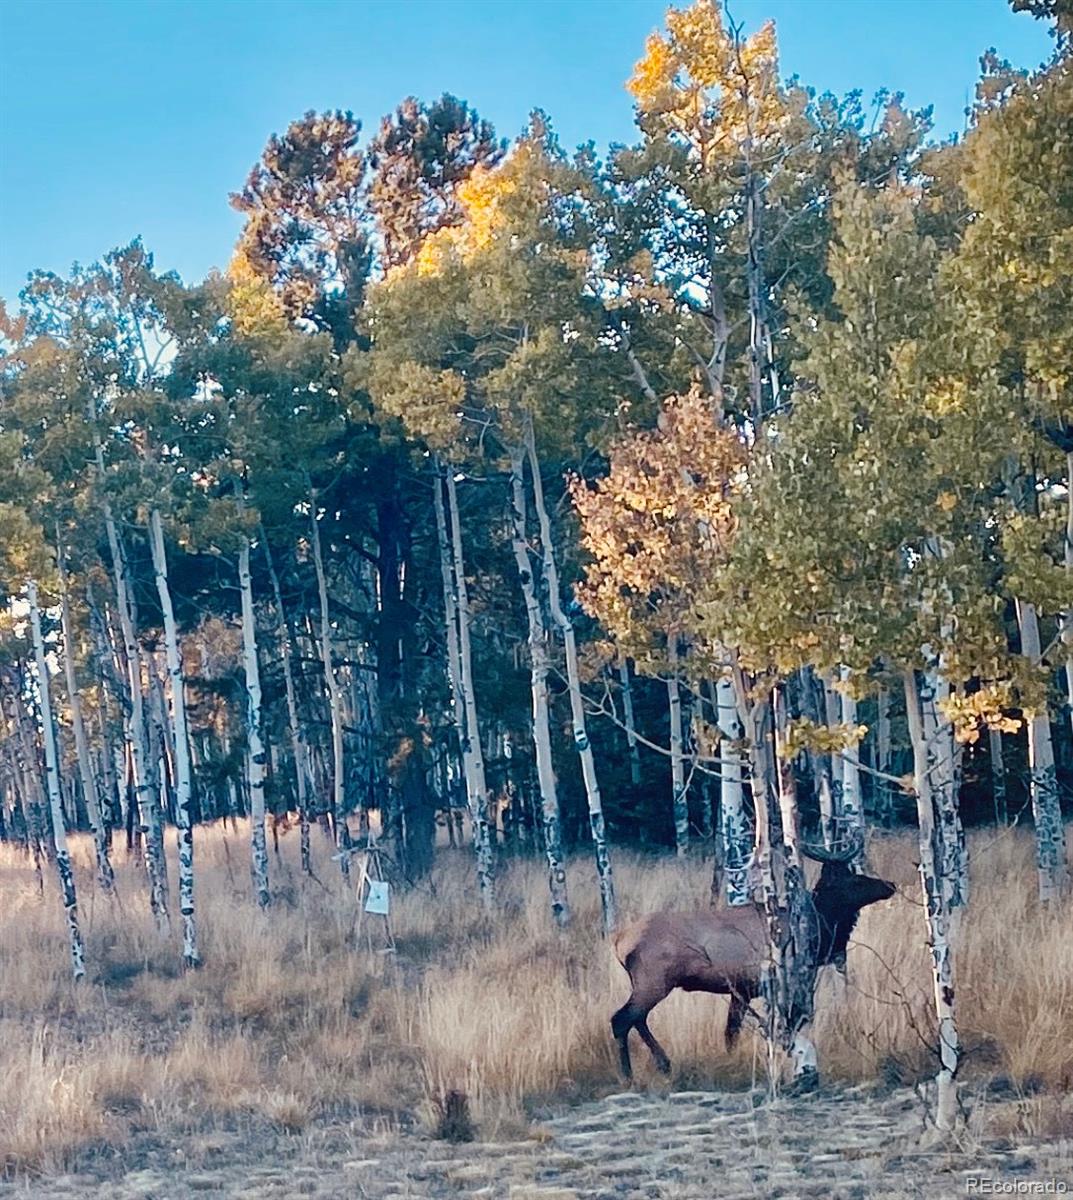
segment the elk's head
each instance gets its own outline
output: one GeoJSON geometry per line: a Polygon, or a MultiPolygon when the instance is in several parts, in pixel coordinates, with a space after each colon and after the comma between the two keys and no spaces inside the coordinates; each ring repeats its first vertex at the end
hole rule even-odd
{"type": "Polygon", "coordinates": [[[844,961],[847,943],[861,911],[864,907],[892,897],[897,889],[889,881],[854,872],[848,863],[860,852],[860,838],[837,851],[813,846],[802,846],[802,853],[823,865],[820,876],[811,893],[819,924],[818,960],[820,964],[844,961]]]}

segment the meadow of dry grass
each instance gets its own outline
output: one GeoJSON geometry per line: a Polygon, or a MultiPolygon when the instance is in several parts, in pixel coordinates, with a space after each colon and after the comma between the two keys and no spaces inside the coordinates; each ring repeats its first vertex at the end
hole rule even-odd
{"type": "MultiPolygon", "coordinates": [[[[468,853],[443,850],[430,883],[394,899],[397,955],[383,955],[353,936],[356,903],[343,889],[327,845],[315,837],[320,882],[303,880],[297,867],[297,835],[285,836],[273,865],[274,905],[262,914],[250,899],[245,828],[198,830],[198,905],[205,966],[196,972],[180,971],[178,938],[160,939],[150,920],[138,863],[119,861],[119,901],[93,894],[87,844],[78,845],[89,975],[79,987],[70,983],[62,912],[50,877],[42,898],[30,863],[8,847],[0,851],[0,1171],[58,1172],[89,1155],[119,1153],[132,1136],[203,1137],[214,1129],[267,1123],[279,1131],[311,1131],[357,1120],[365,1130],[429,1125],[446,1090],[462,1089],[484,1137],[517,1137],[536,1111],[621,1091],[607,1019],[627,994],[626,977],[599,936],[598,899],[588,859],[570,864],[574,926],[563,936],[552,927],[540,863],[518,860],[503,869],[501,912],[490,925],[480,917],[468,853]]],[[[1073,1086],[1073,904],[1045,914],[1037,907],[1030,835],[991,831],[973,837],[973,904],[964,924],[958,980],[966,1079],[1022,1099],[1010,1108],[1011,1135],[1046,1135],[1047,1096],[1073,1086]]],[[[848,983],[835,976],[821,981],[816,1038],[827,1078],[892,1087],[930,1075],[930,987],[911,836],[875,837],[870,851],[873,870],[901,885],[898,897],[864,912],[850,953],[848,983]]],[[[650,1024],[674,1060],[673,1088],[738,1088],[758,1077],[762,1061],[756,1038],[747,1036],[729,1058],[722,1047],[723,999],[677,993],[656,1010],[650,1024]]],[[[705,904],[710,865],[620,854],[615,859],[617,889],[625,914],[705,904]]],[[[646,1053],[638,1046],[640,1086],[655,1085],[646,1053]]]]}

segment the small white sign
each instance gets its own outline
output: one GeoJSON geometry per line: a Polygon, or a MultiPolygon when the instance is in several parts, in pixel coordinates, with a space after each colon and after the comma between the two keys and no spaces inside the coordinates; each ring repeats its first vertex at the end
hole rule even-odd
{"type": "Polygon", "coordinates": [[[389,915],[389,886],[388,882],[370,880],[368,893],[364,907],[365,912],[378,915],[389,915]]]}

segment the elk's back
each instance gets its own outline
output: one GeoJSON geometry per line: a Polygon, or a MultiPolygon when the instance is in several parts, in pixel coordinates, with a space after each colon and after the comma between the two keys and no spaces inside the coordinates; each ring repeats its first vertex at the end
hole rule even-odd
{"type": "Polygon", "coordinates": [[[766,948],[766,935],[763,919],[758,909],[751,905],[746,907],[681,913],[665,912],[650,914],[624,927],[613,939],[616,956],[628,972],[636,990],[665,994],[675,987],[720,993],[753,989],[758,985],[766,948]]]}

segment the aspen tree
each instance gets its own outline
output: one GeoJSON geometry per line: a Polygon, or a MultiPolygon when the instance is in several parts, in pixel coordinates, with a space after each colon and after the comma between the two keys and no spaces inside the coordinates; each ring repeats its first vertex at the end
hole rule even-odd
{"type": "MultiPolygon", "coordinates": [[[[637,117],[651,161],[674,180],[675,226],[689,229],[683,241],[700,250],[687,272],[688,286],[675,288],[672,270],[646,278],[654,261],[650,248],[662,240],[659,234],[616,265],[625,295],[616,301],[616,319],[631,366],[644,388],[655,365],[638,342],[647,340],[651,323],[635,300],[663,293],[659,311],[677,313],[673,328],[653,332],[685,348],[720,424],[736,414],[757,437],[767,412],[778,407],[781,387],[774,355],[770,300],[775,292],[766,275],[764,210],[786,199],[777,177],[787,162],[802,163],[813,154],[814,127],[799,94],[780,85],[774,27],[770,22],[747,40],[716,6],[700,2],[667,13],[665,30],[651,35],[628,86],[637,103],[637,117]],[[726,386],[728,369],[750,399],[732,415],[726,386]],[[736,321],[727,297],[741,289],[747,295],[745,321],[736,321]],[[749,330],[744,347],[733,331],[743,326],[749,330]]],[[[720,778],[724,836],[742,836],[739,784],[730,748],[730,769],[720,778]]],[[[637,215],[635,225],[657,231],[666,215],[655,205],[637,215]]],[[[620,156],[623,172],[630,178],[638,169],[628,152],[620,156]]],[[[727,846],[728,860],[744,860],[743,849],[727,846]]],[[[733,900],[741,902],[741,888],[727,876],[733,900]]],[[[781,220],[773,241],[778,244],[787,227],[781,220]]]]}
{"type": "Polygon", "coordinates": [[[251,844],[251,875],[258,905],[266,909],[270,902],[268,860],[266,840],[265,783],[267,757],[263,734],[262,696],[256,636],[255,615],[250,569],[250,541],[244,535],[239,545],[238,572],[241,602],[242,640],[247,710],[247,736],[248,742],[247,765],[250,796],[251,844]]]}
{"type": "Polygon", "coordinates": [[[733,683],[725,672],[721,672],[716,684],[718,723],[720,733],[719,752],[720,794],[720,824],[726,879],[725,885],[727,902],[731,907],[747,905],[751,899],[748,876],[752,838],[744,803],[742,754],[740,748],[744,730],[739,718],[733,683]]]}
{"type": "Polygon", "coordinates": [[[667,687],[670,731],[669,746],[670,750],[672,793],[672,806],[674,821],[676,850],[679,857],[684,856],[689,849],[689,824],[688,801],[686,790],[680,681],[678,673],[679,667],[678,635],[675,630],[668,635],[667,648],[667,687]]]}
{"type": "Polygon", "coordinates": [[[298,712],[297,697],[294,680],[292,635],[287,613],[285,609],[278,575],[267,536],[262,525],[259,537],[272,585],[278,624],[279,651],[284,678],[289,730],[292,746],[300,831],[300,860],[303,872],[312,876],[312,866],[309,809],[309,755],[298,712]]]}
{"type": "Polygon", "coordinates": [[[463,610],[460,603],[457,567],[464,560],[454,532],[454,519],[448,524],[443,493],[447,481],[438,470],[434,480],[434,504],[444,600],[449,672],[454,714],[477,861],[477,873],[480,898],[486,912],[494,907],[494,867],[485,819],[482,823],[481,814],[487,811],[488,793],[480,744],[478,726],[475,739],[471,732],[476,724],[476,705],[471,699],[472,675],[471,647],[468,627],[464,639],[462,633],[463,610]]]}
{"type": "Polygon", "coordinates": [[[77,981],[85,976],[85,954],[80,926],[75,881],[67,841],[64,815],[60,789],[59,764],[52,710],[50,679],[42,632],[37,583],[31,579],[26,587],[38,688],[38,695],[46,768],[46,787],[48,798],[55,860],[67,921],[73,978],[77,981]]]}
{"type": "Polygon", "coordinates": [[[1038,71],[1004,78],[998,96],[992,96],[987,75],[980,82],[973,126],[965,137],[961,181],[972,218],[945,274],[957,308],[961,347],[960,381],[978,397],[979,424],[1001,428],[1005,460],[1015,462],[1007,510],[996,515],[1001,522],[1007,589],[1015,599],[1025,662],[1021,674],[1027,725],[1041,901],[1050,901],[1069,886],[1065,839],[1055,775],[1049,696],[1056,667],[1065,666],[1067,699],[1073,700],[1070,613],[1073,609],[1073,502],[1069,480],[1073,458],[1073,338],[1069,314],[1073,306],[1073,262],[1068,235],[1073,208],[1066,182],[1073,171],[1073,142],[1067,134],[1073,117],[1073,52],[1067,30],[1060,30],[1054,58],[1038,71]],[[1045,659],[1039,625],[1041,613],[1055,620],[1061,640],[1045,659]]]}
{"type": "MultiPolygon", "coordinates": [[[[696,588],[728,552],[734,523],[733,502],[743,480],[744,448],[736,435],[715,425],[709,400],[698,391],[663,404],[659,429],[626,434],[610,446],[610,472],[592,485],[575,478],[570,491],[581,521],[581,542],[593,561],[578,592],[583,605],[608,628],[621,652],[631,656],[638,671],[671,679],[679,669],[677,650],[696,588]],[[694,477],[705,480],[705,486],[697,487],[694,477]]],[[[740,899],[743,866],[750,855],[739,838],[748,838],[741,807],[741,774],[732,770],[737,747],[722,741],[732,765],[723,786],[724,834],[736,840],[725,852],[734,872],[732,887],[735,899],[740,899]]],[[[688,834],[681,755],[681,730],[675,738],[672,719],[673,801],[680,846],[688,834]]],[[[725,735],[736,729],[738,698],[729,707],[734,684],[728,679],[720,701],[719,725],[725,735]]],[[[716,675],[724,674],[725,652],[718,645],[704,654],[716,675]]],[[[672,701],[678,692],[677,685],[667,691],[672,701]]]]}
{"type": "Polygon", "coordinates": [[[319,515],[316,493],[310,488],[310,532],[317,583],[320,623],[319,649],[327,694],[332,744],[332,810],[336,845],[343,879],[350,880],[350,843],[346,796],[344,718],[342,697],[333,657],[332,628],[327,587],[327,579],[320,536],[319,515]]]}
{"type": "Polygon", "coordinates": [[[620,655],[618,663],[618,673],[622,694],[624,721],[630,758],[631,782],[635,788],[641,785],[641,771],[639,745],[637,737],[637,727],[634,712],[633,692],[629,658],[620,655]]]}
{"type": "Polygon", "coordinates": [[[130,699],[130,710],[126,717],[127,744],[130,748],[134,808],[137,812],[138,828],[143,837],[146,876],[149,880],[149,902],[158,927],[164,932],[169,931],[167,865],[164,859],[160,804],[152,791],[144,687],[142,653],[137,633],[137,609],[134,603],[126,558],[112,504],[104,491],[107,476],[102,440],[98,432],[96,402],[92,400],[89,417],[97,473],[96,481],[103,493],[101,507],[108,544],[115,590],[115,610],[118,615],[127,677],[127,695],[130,699]]]}
{"type": "MultiPolygon", "coordinates": [[[[1063,554],[1064,565],[1070,584],[1070,592],[1073,593],[1073,448],[1066,453],[1065,483],[1066,487],[1066,519],[1063,554]]],[[[1068,717],[1073,731],[1073,599],[1067,603],[1062,619],[1062,637],[1066,648],[1065,673],[1068,717]]]]}
{"type": "MultiPolygon", "coordinates": [[[[460,462],[470,426],[491,425],[507,458],[523,445],[540,532],[544,588],[551,626],[562,636],[575,746],[585,787],[606,928],[614,922],[613,888],[594,758],[587,731],[574,631],[562,601],[550,519],[544,503],[538,442],[543,417],[558,421],[566,414],[556,393],[557,408],[544,409],[551,368],[571,361],[563,335],[564,320],[577,317],[586,275],[578,269],[579,252],[565,248],[556,221],[556,184],[569,172],[555,151],[545,123],[539,116],[500,167],[475,170],[457,192],[463,219],[428,236],[413,260],[393,270],[372,298],[382,339],[374,348],[370,387],[378,401],[438,447],[452,447],[446,457],[460,462]],[[481,352],[464,366],[450,350],[460,336],[500,347],[495,353],[481,352]],[[513,277],[507,269],[512,260],[518,269],[513,277]]],[[[533,728],[542,767],[540,779],[545,841],[550,863],[552,909],[557,919],[566,911],[557,797],[544,728],[533,728]]],[[[544,721],[538,668],[531,673],[536,721],[544,721]]],[[[533,586],[524,556],[515,555],[523,594],[533,586]]],[[[527,624],[537,615],[527,599],[527,624]]]]}
{"type": "Polygon", "coordinates": [[[84,717],[75,668],[73,624],[66,564],[59,527],[57,525],[57,564],[61,606],[61,627],[63,638],[63,663],[80,779],[94,842],[99,885],[108,895],[114,891],[114,872],[109,855],[108,840],[84,717]]]}
{"type": "MultiPolygon", "coordinates": [[[[830,260],[838,314],[811,329],[802,374],[810,387],[809,400],[780,423],[778,444],[753,481],[753,507],[743,521],[729,585],[748,583],[761,560],[779,564],[752,607],[740,608],[741,640],[751,654],[772,655],[784,671],[801,663],[863,675],[877,659],[901,673],[909,710],[927,935],[933,958],[940,1067],[936,1124],[947,1131],[955,1120],[958,1046],[953,978],[957,936],[956,912],[967,899],[963,834],[957,809],[961,740],[977,736],[981,717],[962,689],[971,678],[985,683],[978,695],[986,705],[995,706],[1012,665],[995,607],[987,598],[993,535],[979,508],[985,495],[974,489],[958,495],[949,484],[968,461],[995,462],[988,431],[976,432],[973,397],[947,385],[947,342],[933,331],[946,312],[939,290],[935,246],[917,232],[914,193],[893,187],[872,196],[848,182],[838,197],[837,233],[830,260]]],[[[819,750],[842,750],[829,729],[819,750]]],[[[848,726],[837,735],[846,742],[860,734],[848,726]]]]}
{"type": "Polygon", "coordinates": [[[479,801],[473,814],[480,889],[490,905],[494,900],[494,832],[489,813],[490,794],[485,779],[485,765],[475,695],[471,641],[471,613],[464,561],[459,507],[455,477],[448,471],[446,479],[447,508],[452,547],[459,630],[459,652],[464,711],[466,718],[466,737],[469,744],[470,759],[479,801]]]}
{"type": "Polygon", "coordinates": [[[27,316],[20,391],[25,404],[37,410],[36,420],[24,411],[23,424],[35,433],[34,455],[50,469],[52,493],[69,523],[68,500],[78,497],[103,513],[126,651],[121,669],[127,674],[127,688],[138,691],[125,715],[133,753],[138,822],[144,831],[145,864],[150,887],[150,903],[160,929],[167,929],[167,882],[159,808],[150,788],[139,649],[127,569],[113,503],[112,464],[105,457],[103,414],[136,376],[140,362],[132,352],[130,325],[119,310],[118,264],[138,260],[140,249],[136,244],[85,270],[74,269],[69,279],[37,274],[26,291],[27,316]],[[71,463],[87,464],[73,471],[71,463]]]}
{"type": "MultiPolygon", "coordinates": [[[[955,1014],[954,955],[951,903],[952,881],[942,873],[942,861],[940,824],[937,820],[931,782],[932,762],[922,716],[922,700],[914,669],[905,673],[905,692],[914,766],[914,786],[918,815],[921,883],[926,909],[932,965],[934,998],[938,1024],[940,1070],[937,1077],[936,1127],[944,1132],[954,1127],[957,1115],[957,1096],[955,1078],[960,1062],[959,1036],[955,1014]]],[[[934,688],[934,679],[927,686],[934,688]]]]}
{"type": "MultiPolygon", "coordinates": [[[[1069,874],[1066,859],[1065,832],[1061,810],[1048,706],[1045,700],[1026,713],[1030,778],[1029,784],[1036,838],[1039,899],[1043,904],[1059,899],[1068,886],[1069,874]]],[[[1023,655],[1034,665],[1042,660],[1042,649],[1036,608],[1030,601],[1018,599],[1016,607],[1023,655]]]]}
{"type": "Polygon", "coordinates": [[[524,471],[525,452],[519,447],[511,452],[512,519],[514,527],[513,548],[525,603],[528,622],[534,743],[538,782],[542,799],[545,849],[548,858],[549,880],[553,915],[559,925],[567,925],[570,916],[560,838],[558,832],[558,811],[557,786],[552,756],[547,678],[549,667],[547,636],[542,609],[537,593],[528,541],[527,512],[524,471]]]}
{"type": "MultiPolygon", "coordinates": [[[[890,775],[892,771],[891,706],[891,693],[887,686],[881,684],[877,696],[877,715],[875,745],[875,766],[882,775],[890,775]]],[[[891,784],[889,779],[878,777],[874,781],[879,794],[879,803],[878,807],[880,820],[885,827],[889,827],[893,821],[891,784]]],[[[1001,756],[1001,739],[999,745],[1001,756]]]]}
{"type": "Polygon", "coordinates": [[[614,929],[617,917],[612,868],[607,845],[602,803],[596,771],[595,761],[588,735],[582,693],[575,632],[572,621],[563,609],[558,571],[549,515],[545,501],[532,423],[527,426],[527,449],[543,550],[544,577],[552,618],[562,637],[564,643],[575,747],[580,757],[589,811],[590,830],[595,854],[604,933],[608,934],[614,929]]]}
{"type": "Polygon", "coordinates": [[[184,679],[177,627],[171,598],[163,525],[159,508],[153,507],[150,513],[150,548],[164,625],[165,649],[171,703],[170,711],[175,761],[176,804],[176,827],[180,913],[183,921],[183,962],[189,968],[200,964],[195,913],[194,884],[194,850],[192,817],[193,781],[184,679]]]}
{"type": "MultiPolygon", "coordinates": [[[[859,762],[855,753],[837,755],[841,766],[840,813],[840,836],[861,848],[853,861],[853,866],[859,870],[863,865],[864,834],[865,828],[864,809],[859,762]]],[[[845,665],[839,669],[839,707],[840,725],[847,730],[856,730],[858,726],[857,700],[853,691],[854,685],[852,673],[845,665]]]]}
{"type": "MultiPolygon", "coordinates": [[[[132,364],[128,372],[129,386],[140,391],[131,408],[140,426],[136,439],[143,477],[139,485],[139,514],[146,524],[153,575],[161,610],[168,697],[166,704],[155,660],[147,659],[151,700],[150,730],[159,722],[163,732],[163,759],[168,773],[160,772],[158,785],[161,797],[170,797],[168,784],[174,784],[174,820],[176,831],[180,915],[183,923],[183,964],[188,967],[200,965],[194,891],[193,774],[187,704],[177,621],[172,597],[161,504],[174,507],[173,487],[182,469],[176,466],[172,444],[182,438],[182,419],[172,396],[165,393],[161,362],[163,352],[175,345],[174,322],[183,320],[186,295],[176,280],[154,274],[153,259],[136,244],[105,258],[110,300],[119,314],[120,350],[132,364]]],[[[155,766],[158,749],[155,738],[149,752],[155,766]]],[[[195,465],[186,446],[187,469],[195,465]]]]}

